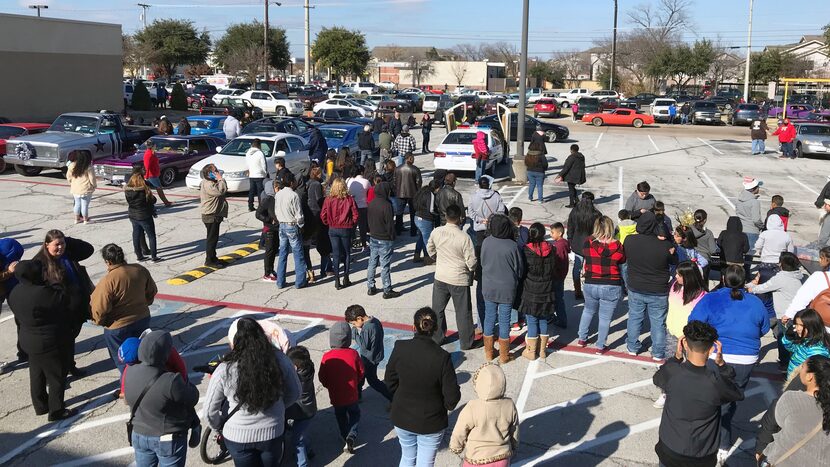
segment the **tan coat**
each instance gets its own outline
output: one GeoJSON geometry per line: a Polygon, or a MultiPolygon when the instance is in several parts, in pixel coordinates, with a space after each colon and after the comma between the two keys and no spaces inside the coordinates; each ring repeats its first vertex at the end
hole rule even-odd
{"type": "Polygon", "coordinates": [[[488,362],[478,369],[473,380],[478,399],[471,400],[460,413],[452,433],[449,446],[454,453],[459,454],[466,450],[464,458],[468,463],[476,465],[487,464],[512,457],[518,447],[519,423],[517,410],[512,400],[504,397],[506,386],[506,378],[500,366],[488,362]]]}
{"type": "Polygon", "coordinates": [[[70,183],[70,193],[76,196],[91,195],[97,187],[96,179],[94,173],[92,163],[86,172],[80,177],[73,177],[72,173],[75,163],[73,162],[68,165],[68,170],[66,174],[66,178],[70,183]]]}
{"type": "Polygon", "coordinates": [[[153,302],[157,291],[157,287],[148,270],[139,264],[122,264],[109,267],[107,273],[96,286],[91,296],[91,307],[92,319],[97,324],[112,329],[119,329],[151,315],[149,307],[153,302]]]}
{"type": "Polygon", "coordinates": [[[228,204],[225,198],[227,191],[227,182],[223,179],[218,181],[208,180],[202,180],[200,187],[200,211],[202,216],[215,216],[224,218],[228,216],[228,204]]]}
{"type": "Polygon", "coordinates": [[[449,285],[460,286],[470,286],[476,263],[474,248],[470,236],[456,225],[448,224],[435,229],[431,234],[427,246],[427,254],[436,259],[435,279],[449,285]]]}

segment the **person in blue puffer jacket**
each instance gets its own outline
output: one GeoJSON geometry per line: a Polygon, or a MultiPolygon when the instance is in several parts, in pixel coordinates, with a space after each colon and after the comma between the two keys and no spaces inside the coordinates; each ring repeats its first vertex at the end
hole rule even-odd
{"type": "MultiPolygon", "coordinates": [[[[2,305],[18,282],[14,273],[17,264],[23,256],[24,250],[21,244],[16,240],[12,238],[2,238],[0,241],[0,313],[2,310],[2,305]]],[[[27,354],[23,351],[18,342],[17,349],[18,362],[22,363],[28,360],[27,354]]],[[[7,365],[5,362],[0,362],[0,374],[7,365]]],[[[15,322],[19,330],[19,324],[15,318],[15,322]]]]}

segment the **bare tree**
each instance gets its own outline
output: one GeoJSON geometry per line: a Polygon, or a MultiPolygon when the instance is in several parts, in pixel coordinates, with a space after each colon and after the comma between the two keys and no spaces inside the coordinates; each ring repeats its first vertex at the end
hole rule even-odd
{"type": "Polygon", "coordinates": [[[463,61],[459,61],[452,64],[451,69],[452,72],[457,81],[457,85],[461,86],[466,75],[468,70],[467,63],[463,61]]]}
{"type": "Polygon", "coordinates": [[[409,58],[409,68],[412,74],[412,85],[415,86],[419,85],[422,79],[433,74],[434,72],[434,68],[431,61],[421,56],[414,56],[409,58]]]}
{"type": "Polygon", "coordinates": [[[254,83],[261,69],[264,57],[264,47],[261,43],[256,45],[250,45],[242,49],[237,53],[226,58],[225,63],[227,69],[225,71],[232,74],[241,74],[246,76],[250,82],[254,83]]]}
{"type": "Polygon", "coordinates": [[[142,58],[140,49],[131,35],[122,34],[122,62],[123,68],[129,72],[131,76],[137,76],[142,64],[142,58]]]}
{"type": "Polygon", "coordinates": [[[386,59],[393,62],[397,61],[401,61],[405,59],[405,53],[404,49],[399,46],[395,44],[392,44],[386,47],[386,59]]]}
{"type": "Polygon", "coordinates": [[[478,46],[471,44],[464,43],[466,44],[459,44],[455,46],[451,49],[456,56],[461,60],[478,61],[482,60],[486,57],[482,49],[481,45],[478,46]]]}
{"type": "Polygon", "coordinates": [[[655,6],[653,3],[642,4],[629,11],[627,15],[631,23],[647,32],[654,41],[665,43],[675,33],[681,29],[692,26],[691,20],[688,11],[691,7],[693,0],[658,0],[655,6]]]}
{"type": "Polygon", "coordinates": [[[579,76],[590,70],[591,65],[590,60],[590,56],[586,53],[573,50],[574,51],[559,52],[553,53],[553,62],[564,74],[564,80],[571,83],[576,86],[580,85],[582,81],[579,76]]]}

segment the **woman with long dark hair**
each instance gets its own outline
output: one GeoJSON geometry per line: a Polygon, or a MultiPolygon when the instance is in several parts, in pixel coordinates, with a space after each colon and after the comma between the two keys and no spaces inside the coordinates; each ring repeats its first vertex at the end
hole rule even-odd
{"type": "Polygon", "coordinates": [[[128,206],[128,214],[132,227],[132,240],[135,254],[139,262],[147,259],[143,252],[142,241],[146,234],[149,246],[150,258],[154,263],[162,260],[157,256],[157,244],[154,220],[156,199],[140,172],[133,173],[124,189],[125,196],[128,206]]]}
{"type": "Polygon", "coordinates": [[[545,240],[546,231],[543,224],[537,222],[530,225],[528,241],[524,252],[526,263],[526,272],[519,311],[525,314],[527,322],[526,348],[522,355],[530,360],[535,360],[538,356],[545,359],[548,340],[548,320],[554,317],[553,294],[553,277],[556,261],[556,257],[553,246],[545,240]]]}
{"type": "Polygon", "coordinates": [[[90,221],[88,213],[92,195],[97,186],[96,179],[93,169],[91,155],[86,151],[72,151],[75,154],[74,161],[69,163],[66,175],[67,180],[70,182],[70,192],[73,196],[74,202],[73,210],[75,215],[75,224],[82,222],[87,225],[90,221]]]}
{"type": "Polygon", "coordinates": [[[351,247],[354,228],[359,222],[359,212],[354,198],[350,194],[342,177],[336,177],[332,182],[329,194],[323,202],[320,216],[322,223],[328,227],[328,233],[332,248],[333,266],[335,277],[335,289],[340,289],[351,285],[349,277],[351,258],[351,247]],[[340,266],[342,262],[344,275],[342,283],[340,277],[340,266]]]}
{"type": "Polygon", "coordinates": [[[586,238],[592,235],[594,228],[594,223],[601,217],[601,213],[594,206],[594,197],[593,193],[587,191],[582,193],[582,198],[573,209],[569,215],[567,223],[567,237],[574,253],[574,259],[572,273],[575,297],[577,299],[583,299],[581,276],[583,264],[582,247],[585,242],[586,238]]]}
{"type": "MultiPolygon", "coordinates": [[[[79,333],[84,322],[91,318],[90,299],[92,291],[94,287],[84,266],[80,265],[80,261],[87,259],[94,253],[94,247],[85,241],[65,236],[61,230],[49,230],[46,235],[41,248],[33,259],[42,262],[43,278],[46,284],[62,288],[67,296],[67,311],[73,342],[79,333]]],[[[77,368],[74,360],[74,342],[73,351],[65,355],[70,374],[76,377],[84,376],[86,372],[77,368]]]]}
{"type": "Polygon", "coordinates": [[[231,350],[212,374],[205,400],[205,411],[208,422],[212,429],[222,433],[231,456],[236,466],[279,466],[282,458],[286,408],[297,401],[301,391],[298,377],[291,360],[280,350],[274,347],[259,324],[251,318],[240,318],[232,324],[228,334],[231,350]]]}
{"type": "Polygon", "coordinates": [[[774,434],[774,441],[766,446],[761,457],[765,458],[775,467],[828,465],[828,452],[830,452],[830,359],[823,356],[812,356],[802,365],[798,376],[805,389],[801,391],[785,391],[775,405],[774,411],[776,423],[781,430],[774,434]]]}
{"type": "Polygon", "coordinates": [[[448,426],[448,411],[453,411],[460,400],[460,390],[450,355],[432,339],[439,324],[435,313],[431,308],[425,307],[416,311],[414,318],[415,335],[413,339],[396,341],[385,371],[385,382],[393,396],[390,414],[402,452],[399,466],[404,467],[433,465],[445,430],[448,426]]]}
{"type": "MultiPolygon", "coordinates": [[[[702,321],[711,325],[717,330],[722,347],[724,361],[735,370],[735,383],[742,391],[746,389],[751,373],[759,359],[761,339],[771,328],[766,308],[759,298],[745,291],[746,280],[743,265],[731,264],[722,271],[724,286],[718,290],[708,293],[697,303],[688,319],[702,321]]],[[[732,419],[735,413],[737,404],[733,402],[724,406],[722,410],[719,459],[725,459],[732,444],[732,419]]]]}

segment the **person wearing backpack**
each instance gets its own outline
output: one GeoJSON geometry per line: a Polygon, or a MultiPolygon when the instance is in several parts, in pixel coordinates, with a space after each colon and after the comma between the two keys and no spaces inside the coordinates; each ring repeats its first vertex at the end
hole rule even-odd
{"type": "Polygon", "coordinates": [[[543,144],[534,143],[530,144],[528,151],[525,157],[525,163],[527,171],[528,185],[529,185],[528,192],[529,200],[533,201],[534,188],[538,195],[538,202],[544,203],[543,186],[546,172],[548,168],[548,162],[544,152],[544,148],[543,144]]]}

